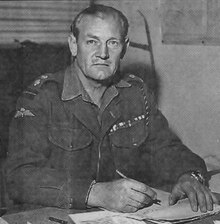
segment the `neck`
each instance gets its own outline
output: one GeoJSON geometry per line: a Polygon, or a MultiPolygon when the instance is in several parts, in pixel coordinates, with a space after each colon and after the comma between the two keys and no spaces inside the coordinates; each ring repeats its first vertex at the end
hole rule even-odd
{"type": "Polygon", "coordinates": [[[76,63],[76,66],[78,70],[78,76],[80,80],[81,81],[84,88],[91,98],[96,105],[100,107],[101,103],[101,100],[104,93],[107,88],[107,86],[103,85],[100,83],[86,77],[76,63]]]}

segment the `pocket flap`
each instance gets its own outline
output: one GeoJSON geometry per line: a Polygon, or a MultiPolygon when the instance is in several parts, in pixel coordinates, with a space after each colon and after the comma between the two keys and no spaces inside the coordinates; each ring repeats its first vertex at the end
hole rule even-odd
{"type": "Polygon", "coordinates": [[[110,137],[111,141],[115,146],[123,148],[134,148],[138,147],[144,142],[148,135],[148,128],[146,124],[145,120],[140,120],[142,121],[139,121],[129,127],[126,127],[118,129],[117,130],[110,133],[110,137]]]}
{"type": "Polygon", "coordinates": [[[54,144],[66,150],[70,151],[82,149],[90,145],[92,141],[92,137],[89,131],[85,129],[75,129],[65,126],[60,125],[54,126],[56,125],[49,127],[49,140],[54,144]]]}

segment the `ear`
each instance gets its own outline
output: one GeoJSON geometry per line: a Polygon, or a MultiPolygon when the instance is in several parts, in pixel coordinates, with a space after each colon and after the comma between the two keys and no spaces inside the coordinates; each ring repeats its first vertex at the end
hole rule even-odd
{"type": "Polygon", "coordinates": [[[77,54],[77,42],[75,36],[72,34],[70,34],[68,38],[69,47],[72,55],[73,56],[75,57],[77,54]]]}
{"type": "Polygon", "coordinates": [[[129,44],[130,42],[128,37],[126,37],[125,40],[122,51],[120,56],[121,60],[124,56],[129,46],[129,44]]]}

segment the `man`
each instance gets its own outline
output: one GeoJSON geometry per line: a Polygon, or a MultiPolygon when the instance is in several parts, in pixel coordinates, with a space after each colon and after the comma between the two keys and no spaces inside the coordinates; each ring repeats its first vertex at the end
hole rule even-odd
{"type": "Polygon", "coordinates": [[[129,212],[134,212],[145,206],[150,206],[157,197],[156,193],[151,187],[163,188],[172,186],[170,201],[171,205],[181,198],[188,196],[193,211],[200,210],[204,212],[212,209],[216,198],[204,184],[204,177],[206,173],[206,168],[203,160],[192,152],[169,130],[167,121],[156,107],[153,96],[146,87],[142,80],[133,75],[127,75],[122,79],[119,69],[121,60],[125,53],[129,43],[127,35],[128,31],[128,23],[126,17],[119,11],[110,7],[99,5],[94,5],[84,10],[77,16],[72,25],[72,33],[69,38],[69,46],[72,54],[75,58],[74,63],[63,72],[43,75],[28,88],[19,99],[17,105],[17,110],[11,125],[10,143],[7,170],[8,191],[11,198],[15,201],[67,208],[77,208],[100,207],[114,211],[129,212]]]}

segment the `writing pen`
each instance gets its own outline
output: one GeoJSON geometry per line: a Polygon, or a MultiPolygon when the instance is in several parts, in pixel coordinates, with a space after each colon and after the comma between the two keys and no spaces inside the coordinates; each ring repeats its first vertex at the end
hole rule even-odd
{"type": "Polygon", "coordinates": [[[54,217],[49,217],[49,220],[55,222],[62,224],[68,224],[68,222],[64,220],[59,219],[54,217]]]}
{"type": "Polygon", "coordinates": [[[151,202],[154,204],[161,205],[161,200],[157,199],[156,199],[151,202]]]}
{"type": "MultiPolygon", "coordinates": [[[[153,200],[152,199],[152,204],[162,205],[160,204],[161,202],[161,200],[157,199],[153,200]]],[[[118,176],[121,176],[123,178],[127,178],[127,176],[126,176],[118,170],[115,171],[120,175],[118,176]]],[[[142,193],[144,192],[139,192],[142,193]]],[[[137,190],[136,189],[136,191],[137,191],[137,190]]]]}

